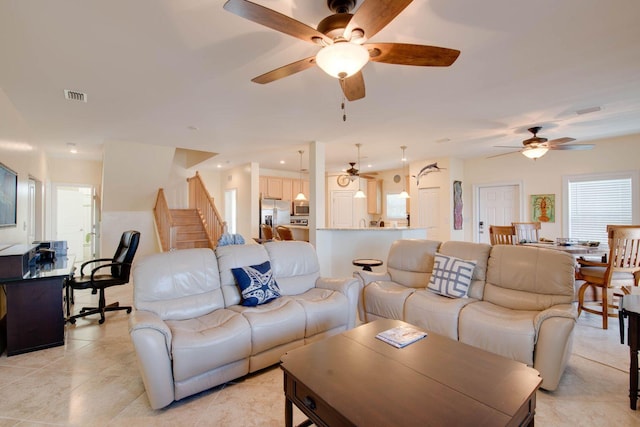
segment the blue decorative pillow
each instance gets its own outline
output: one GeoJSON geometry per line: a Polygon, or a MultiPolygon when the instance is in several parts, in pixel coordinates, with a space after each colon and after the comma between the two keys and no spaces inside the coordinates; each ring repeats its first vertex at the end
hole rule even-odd
{"type": "Polygon", "coordinates": [[[273,278],[270,262],[267,261],[262,264],[238,268],[232,268],[232,272],[241,290],[242,298],[242,305],[247,306],[255,306],[266,303],[276,298],[280,297],[280,290],[277,284],[273,278]]]}
{"type": "Polygon", "coordinates": [[[427,288],[432,291],[441,295],[453,298],[466,298],[469,286],[470,286],[474,269],[477,261],[468,261],[457,258],[436,253],[434,260],[434,267],[427,288]]]}

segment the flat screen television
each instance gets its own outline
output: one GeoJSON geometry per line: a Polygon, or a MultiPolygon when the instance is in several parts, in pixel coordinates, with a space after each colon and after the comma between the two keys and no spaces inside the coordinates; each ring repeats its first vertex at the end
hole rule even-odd
{"type": "Polygon", "coordinates": [[[0,227],[15,227],[17,224],[17,173],[0,162],[0,227]]]}

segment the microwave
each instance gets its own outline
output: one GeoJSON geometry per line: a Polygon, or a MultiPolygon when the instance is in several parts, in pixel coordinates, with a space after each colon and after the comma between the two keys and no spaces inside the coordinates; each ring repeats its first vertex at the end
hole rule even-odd
{"type": "Polygon", "coordinates": [[[296,216],[307,216],[310,214],[309,205],[308,201],[294,201],[293,204],[293,215],[296,216]]]}

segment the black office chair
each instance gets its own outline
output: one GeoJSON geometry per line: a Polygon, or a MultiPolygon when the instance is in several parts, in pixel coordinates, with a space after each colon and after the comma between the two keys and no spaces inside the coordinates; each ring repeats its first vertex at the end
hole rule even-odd
{"type": "Polygon", "coordinates": [[[79,278],[71,277],[66,284],[66,296],[67,304],[74,299],[69,293],[75,290],[88,289],[96,290],[99,294],[99,302],[98,307],[83,307],[78,314],[69,317],[65,320],[74,325],[77,318],[100,313],[100,324],[104,323],[106,311],[126,310],[129,314],[132,310],[132,306],[120,306],[118,301],[106,306],[105,299],[105,288],[113,286],[128,284],[133,259],[138,247],[140,232],[131,230],[123,233],[120,242],[113,258],[103,258],[86,261],[81,265],[79,278]],[[90,274],[84,275],[85,266],[95,263],[101,263],[92,269],[90,274]],[[110,273],[101,273],[108,268],[110,273]]]}

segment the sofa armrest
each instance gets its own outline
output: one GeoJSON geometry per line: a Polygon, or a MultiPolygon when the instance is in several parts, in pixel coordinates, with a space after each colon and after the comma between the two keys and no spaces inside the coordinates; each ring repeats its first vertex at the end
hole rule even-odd
{"type": "Polygon", "coordinates": [[[374,281],[391,281],[391,277],[389,273],[385,272],[386,273],[376,272],[371,272],[363,270],[357,270],[359,271],[354,271],[353,276],[359,280],[362,287],[363,287],[374,281]]]}
{"type": "Polygon", "coordinates": [[[575,307],[571,304],[558,304],[540,312],[535,316],[534,320],[534,324],[536,335],[536,342],[538,337],[540,329],[544,321],[548,319],[557,317],[570,319],[576,321],[578,316],[575,307]]]}
{"type": "Polygon", "coordinates": [[[360,286],[357,279],[353,278],[326,278],[320,277],[316,282],[316,287],[319,288],[327,289],[339,292],[343,294],[347,297],[349,305],[348,321],[347,325],[348,329],[354,328],[356,324],[356,318],[358,303],[360,292],[360,286]]]}
{"type": "Polygon", "coordinates": [[[129,316],[129,331],[136,353],[141,374],[150,404],[153,409],[158,409],[166,406],[175,400],[171,355],[171,347],[172,335],[170,330],[163,320],[153,312],[141,310],[136,310],[129,316]]]}

